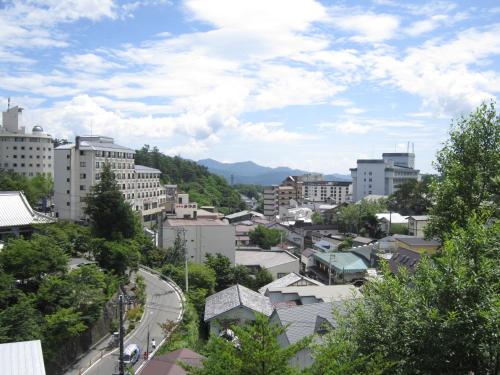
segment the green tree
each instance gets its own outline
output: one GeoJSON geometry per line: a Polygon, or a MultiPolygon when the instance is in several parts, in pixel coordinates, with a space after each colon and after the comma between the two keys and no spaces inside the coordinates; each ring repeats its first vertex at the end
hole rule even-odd
{"type": "Polygon", "coordinates": [[[259,246],[263,249],[269,249],[273,246],[279,244],[282,236],[282,232],[280,230],[266,227],[259,224],[255,229],[249,232],[249,236],[252,243],[259,246]]]}
{"type": "Polygon", "coordinates": [[[207,254],[205,264],[209,267],[215,272],[216,278],[216,282],[215,291],[217,292],[225,289],[233,285],[235,277],[234,273],[234,269],[229,258],[219,253],[215,254],[216,255],[207,254]]]}
{"type": "Polygon", "coordinates": [[[496,114],[495,106],[492,102],[490,105],[483,104],[473,113],[468,116],[460,118],[452,127],[449,139],[438,153],[435,167],[440,175],[440,179],[432,184],[433,205],[430,210],[430,221],[426,228],[426,235],[444,238],[450,233],[455,224],[462,228],[470,216],[476,213],[490,217],[498,216],[500,204],[500,115],[496,114]]]}
{"type": "Polygon", "coordinates": [[[255,280],[254,278],[252,288],[256,291],[263,286],[267,285],[268,284],[273,281],[273,277],[271,273],[265,268],[260,268],[255,275],[255,280]]]}
{"type": "Polygon", "coordinates": [[[98,237],[101,237],[110,240],[117,240],[130,238],[134,238],[139,231],[138,220],[129,204],[125,200],[119,188],[109,163],[105,163],[101,173],[99,182],[91,187],[89,194],[85,197],[85,213],[89,218],[93,234],[98,237]]]}
{"type": "Polygon", "coordinates": [[[121,276],[125,275],[127,269],[137,269],[140,256],[139,250],[134,241],[108,241],[101,239],[95,239],[92,243],[92,249],[95,258],[98,262],[100,267],[113,272],[116,275],[121,276]]]}
{"type": "Polygon", "coordinates": [[[32,281],[38,284],[44,275],[57,273],[62,274],[66,272],[67,268],[68,258],[62,249],[46,237],[35,234],[31,240],[18,239],[10,240],[5,246],[0,254],[0,264],[5,271],[24,283],[32,281]]]}
{"type": "Polygon", "coordinates": [[[24,341],[38,339],[41,337],[41,323],[42,319],[40,314],[36,309],[31,298],[22,295],[18,302],[0,310],[0,342],[11,342],[24,341]]]}
{"type": "Polygon", "coordinates": [[[215,336],[211,337],[206,349],[207,357],[203,362],[203,368],[197,369],[191,368],[188,373],[198,375],[277,375],[298,374],[298,370],[292,367],[288,361],[298,352],[309,344],[310,339],[300,341],[285,348],[281,348],[277,340],[278,336],[284,333],[284,328],[274,324],[270,324],[268,317],[258,314],[255,321],[244,325],[231,327],[239,341],[239,346],[215,336]]]}
{"type": "Polygon", "coordinates": [[[324,224],[324,220],[320,213],[318,212],[314,212],[312,215],[311,219],[313,224],[316,225],[324,224]]]}
{"type": "Polygon", "coordinates": [[[239,284],[245,286],[252,289],[253,285],[254,279],[250,272],[249,268],[243,265],[236,265],[233,269],[234,284],[239,284]]]}
{"type": "Polygon", "coordinates": [[[177,232],[175,237],[173,246],[169,247],[166,251],[165,258],[164,262],[168,264],[179,265],[184,264],[186,251],[185,248],[186,247],[184,238],[182,237],[180,232],[177,232]]]}
{"type": "Polygon", "coordinates": [[[431,206],[430,191],[430,186],[433,180],[432,176],[424,176],[421,181],[419,181],[412,179],[400,185],[398,189],[388,198],[388,205],[391,210],[399,213],[402,215],[421,215],[426,213],[431,206]]]}
{"type": "Polygon", "coordinates": [[[347,330],[347,334],[356,350],[356,355],[367,359],[377,352],[387,365],[394,365],[385,373],[404,374],[412,373],[427,374],[495,374],[500,370],[500,348],[498,337],[500,330],[499,310],[500,302],[500,253],[497,248],[500,237],[500,222],[485,226],[474,217],[464,229],[456,228],[444,245],[440,255],[432,258],[423,256],[413,276],[403,270],[394,276],[386,268],[383,280],[366,284],[364,290],[364,298],[347,308],[345,321],[340,323],[341,328],[347,330]]]}

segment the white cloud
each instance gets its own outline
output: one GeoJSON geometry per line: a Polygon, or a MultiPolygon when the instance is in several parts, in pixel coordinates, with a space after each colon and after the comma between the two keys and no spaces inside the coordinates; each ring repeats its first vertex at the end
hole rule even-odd
{"type": "Polygon", "coordinates": [[[361,108],[355,107],[349,107],[345,109],[344,108],[344,112],[347,114],[354,115],[360,114],[365,112],[365,110],[361,108]]]}
{"type": "Polygon", "coordinates": [[[340,121],[335,123],[322,123],[318,124],[318,127],[323,130],[334,130],[341,133],[348,134],[365,134],[371,130],[371,126],[365,125],[358,123],[353,120],[348,120],[344,121],[340,121]]]}
{"type": "Polygon", "coordinates": [[[307,140],[315,139],[318,137],[310,133],[300,133],[286,130],[281,123],[276,122],[272,123],[267,123],[262,122],[258,123],[244,123],[237,127],[237,131],[246,138],[253,141],[268,143],[292,143],[307,140]]]}
{"type": "Polygon", "coordinates": [[[350,38],[352,41],[364,43],[382,42],[394,38],[399,28],[400,22],[399,18],[395,15],[369,12],[354,14],[347,14],[354,10],[340,8],[332,8],[330,22],[339,29],[346,32],[355,33],[350,38]]]}
{"type": "Polygon", "coordinates": [[[101,73],[108,70],[112,69],[116,69],[120,68],[120,65],[106,60],[102,57],[93,53],[88,53],[84,54],[72,55],[67,55],[63,57],[63,62],[66,68],[73,71],[80,71],[92,73],[101,73]]]}

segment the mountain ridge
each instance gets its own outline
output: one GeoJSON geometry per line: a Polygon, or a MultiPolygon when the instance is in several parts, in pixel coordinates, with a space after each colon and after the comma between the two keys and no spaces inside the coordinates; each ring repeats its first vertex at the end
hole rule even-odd
{"type": "MultiPolygon", "coordinates": [[[[196,161],[198,164],[207,167],[210,172],[222,176],[230,183],[232,175],[235,184],[248,184],[265,185],[280,184],[288,175],[301,175],[312,172],[282,166],[278,167],[270,167],[262,166],[252,161],[246,161],[230,163],[220,162],[214,159],[209,158],[196,161]]],[[[351,181],[350,175],[336,174],[328,174],[324,176],[326,180],[351,181]]]]}

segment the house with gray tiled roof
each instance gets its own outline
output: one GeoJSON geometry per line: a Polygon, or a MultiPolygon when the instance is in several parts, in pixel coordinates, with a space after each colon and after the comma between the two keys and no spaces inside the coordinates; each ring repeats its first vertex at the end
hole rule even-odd
{"type": "Polygon", "coordinates": [[[272,312],[272,307],[269,298],[258,293],[241,285],[238,284],[207,297],[205,305],[204,321],[210,324],[210,332],[217,334],[222,330],[232,325],[255,320],[256,313],[261,313],[269,317],[272,312]]]}
{"type": "MultiPolygon", "coordinates": [[[[337,308],[341,309],[343,305],[341,301],[332,303],[317,303],[297,306],[281,309],[276,309],[271,316],[270,320],[270,324],[276,324],[286,329],[277,339],[280,346],[284,348],[296,343],[305,338],[314,335],[314,341],[321,341],[321,335],[325,333],[329,330],[336,327],[337,323],[333,316],[333,309],[337,308]]],[[[301,369],[310,366],[313,362],[311,347],[306,347],[297,353],[294,357],[290,359],[290,364],[301,369]]]]}
{"type": "Polygon", "coordinates": [[[293,286],[297,286],[320,285],[325,285],[320,282],[299,274],[295,272],[292,272],[281,278],[274,280],[270,283],[260,288],[258,292],[265,296],[266,291],[270,288],[284,287],[293,286]]]}

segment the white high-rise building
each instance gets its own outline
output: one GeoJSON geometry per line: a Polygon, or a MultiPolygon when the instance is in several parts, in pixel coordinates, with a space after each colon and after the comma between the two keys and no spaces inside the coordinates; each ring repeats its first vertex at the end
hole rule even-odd
{"type": "Polygon", "coordinates": [[[160,182],[160,170],[143,166],[135,165],[134,158],[135,150],[115,144],[113,138],[100,136],[77,136],[74,144],[68,144],[57,147],[55,153],[54,201],[56,217],[63,219],[75,221],[85,221],[84,206],[84,199],[92,186],[99,182],[101,172],[106,162],[110,165],[124,198],[135,211],[140,211],[145,222],[155,222],[158,214],[161,212],[166,201],[165,188],[160,182]]]}
{"type": "Polygon", "coordinates": [[[415,153],[383,153],[381,159],[361,159],[357,160],[357,168],[351,168],[353,201],[356,202],[361,200],[368,195],[375,195],[388,196],[395,192],[401,184],[411,179],[419,179],[419,170],[414,169],[415,163],[415,153]]]}
{"type": "Polygon", "coordinates": [[[21,175],[28,177],[32,177],[43,174],[47,176],[53,176],[54,166],[54,156],[53,141],[50,135],[45,133],[41,126],[34,126],[31,133],[27,133],[23,125],[22,108],[15,106],[2,112],[2,125],[0,128],[0,169],[11,170],[21,175]]]}

